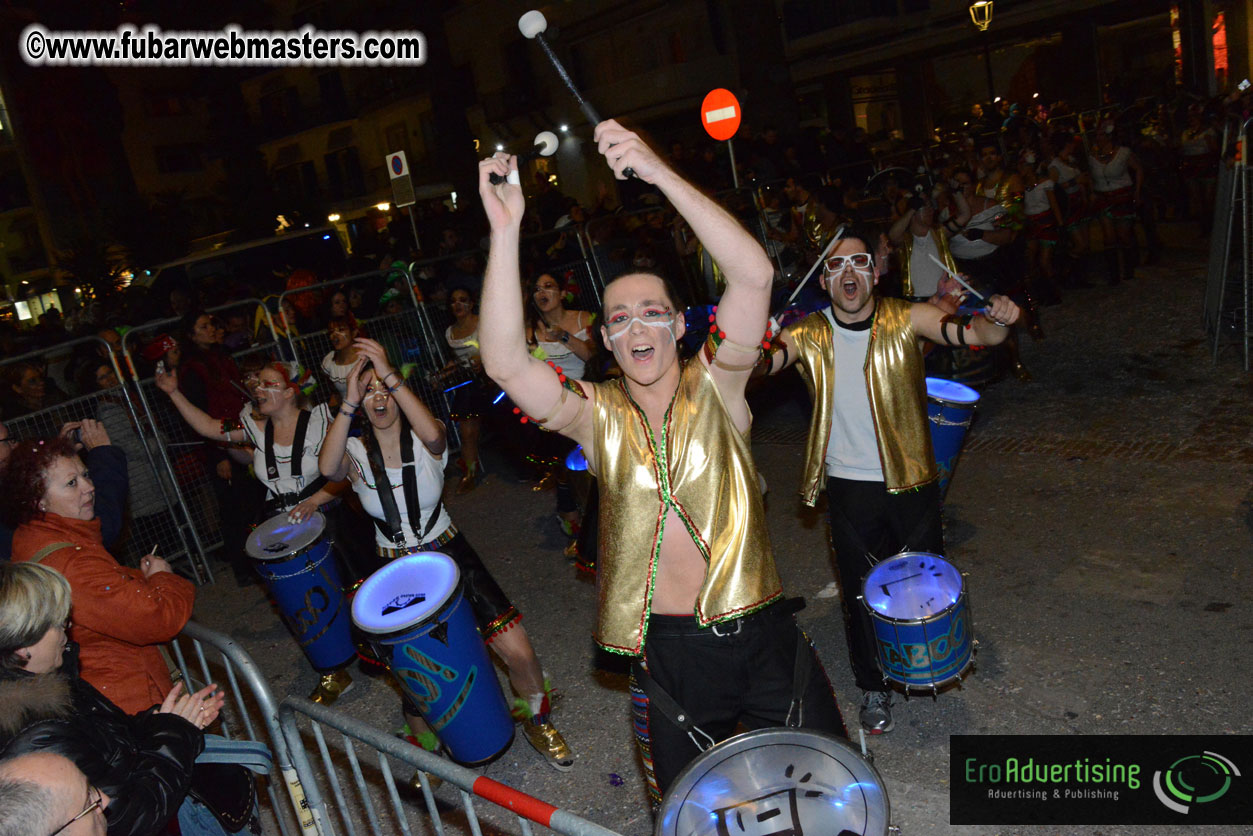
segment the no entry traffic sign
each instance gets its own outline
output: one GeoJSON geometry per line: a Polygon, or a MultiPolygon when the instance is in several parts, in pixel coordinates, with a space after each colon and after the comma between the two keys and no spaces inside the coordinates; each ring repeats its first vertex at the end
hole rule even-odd
{"type": "Polygon", "coordinates": [[[738,100],[733,93],[723,88],[717,88],[710,91],[703,100],[701,107],[701,122],[707,133],[714,139],[719,141],[731,139],[740,126],[742,114],[738,100]]]}

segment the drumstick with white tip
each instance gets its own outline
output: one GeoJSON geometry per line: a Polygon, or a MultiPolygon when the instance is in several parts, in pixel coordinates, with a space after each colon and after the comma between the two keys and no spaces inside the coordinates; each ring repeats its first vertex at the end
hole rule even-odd
{"type": "Polygon", "coordinates": [[[929,253],[927,257],[937,265],[982,303],[986,304],[988,299],[963,280],[961,276],[948,268],[946,264],[932,254],[929,253]]]}
{"type": "Polygon", "coordinates": [[[841,239],[845,227],[842,223],[836,231],[822,252],[785,303],[775,315],[776,320],[789,307],[808,281],[817,268],[824,263],[830,252],[841,239]]]}

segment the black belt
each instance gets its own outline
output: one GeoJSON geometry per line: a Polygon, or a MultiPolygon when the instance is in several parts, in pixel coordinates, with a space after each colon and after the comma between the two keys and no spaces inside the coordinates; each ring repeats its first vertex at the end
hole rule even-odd
{"type": "Polygon", "coordinates": [[[659,636],[708,635],[724,636],[737,635],[746,627],[771,623],[791,616],[805,607],[804,598],[797,597],[778,600],[750,614],[702,627],[695,616],[650,614],[647,634],[651,637],[659,636]]]}

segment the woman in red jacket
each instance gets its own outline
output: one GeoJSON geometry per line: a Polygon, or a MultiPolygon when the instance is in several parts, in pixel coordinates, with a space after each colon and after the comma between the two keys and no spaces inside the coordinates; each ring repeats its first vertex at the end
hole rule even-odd
{"type": "Polygon", "coordinates": [[[70,638],[81,646],[82,677],[127,713],[136,713],[162,701],[171,687],[170,673],[157,646],[174,638],[191,616],[196,590],[191,582],[173,573],[167,561],[151,553],[141,559],[139,570],[120,565],[102,544],[100,522],[95,516],[95,491],[86,469],[68,440],[56,438],[22,442],[13,450],[6,468],[3,503],[11,524],[16,526],[13,544],[13,561],[36,561],[60,571],[70,582],[74,602],[70,638]]]}

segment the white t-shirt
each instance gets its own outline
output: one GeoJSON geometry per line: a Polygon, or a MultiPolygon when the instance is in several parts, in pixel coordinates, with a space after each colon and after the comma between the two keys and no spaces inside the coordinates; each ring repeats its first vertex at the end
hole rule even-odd
{"type": "Polygon", "coordinates": [[[860,481],[883,481],[884,477],[864,373],[871,329],[854,330],[839,326],[829,308],[824,311],[831,325],[833,334],[835,380],[830,432],[825,457],[827,476],[860,481]]]}
{"type": "MultiPolygon", "coordinates": [[[[997,245],[989,243],[984,239],[969,239],[963,233],[952,237],[949,242],[950,251],[955,258],[973,260],[990,254],[997,249],[997,245]]],[[[996,229],[996,219],[1007,211],[1001,204],[994,204],[973,216],[967,226],[969,228],[978,228],[988,232],[996,229]]]]}
{"type": "Polygon", "coordinates": [[[1046,179],[1026,189],[1024,200],[1024,211],[1026,215],[1032,216],[1051,211],[1048,192],[1054,189],[1054,182],[1050,179],[1046,179]]]}
{"type": "Polygon", "coordinates": [[[278,472],[278,479],[270,479],[267,473],[266,462],[264,425],[259,425],[252,418],[250,405],[245,405],[239,416],[249,441],[254,447],[254,470],[258,479],[268,488],[270,498],[285,493],[300,493],[306,486],[319,477],[318,455],[331,421],[326,404],[320,404],[312,409],[301,455],[301,475],[299,479],[292,478],[292,445],[273,445],[278,472]]]}
{"type": "MultiPolygon", "coordinates": [[[[404,536],[403,548],[413,548],[436,538],[453,524],[446,508],[441,507],[437,518],[428,535],[421,535],[433,510],[440,501],[444,486],[444,472],[448,459],[447,447],[440,456],[432,455],[416,434],[411,432],[413,439],[414,464],[421,517],[417,520],[418,535],[412,530],[403,488],[403,473],[401,468],[386,468],[387,476],[392,488],[404,536]]],[[[349,437],[346,450],[355,473],[352,486],[367,514],[378,520],[386,520],[364,444],[359,437],[349,437]]],[[[397,544],[389,539],[375,526],[376,545],[385,548],[398,548],[397,544]]]]}
{"type": "Polygon", "coordinates": [[[1056,170],[1057,174],[1056,184],[1069,192],[1071,183],[1078,177],[1080,170],[1071,166],[1059,157],[1054,157],[1049,164],[1050,171],[1056,170]]]}
{"type": "MultiPolygon", "coordinates": [[[[552,361],[567,377],[581,380],[584,376],[586,367],[585,362],[566,344],[559,341],[549,341],[537,340],[538,346],[543,349],[548,360],[552,361]]],[[[588,329],[584,327],[571,336],[584,341],[589,338],[588,329]]]]}
{"type": "Polygon", "coordinates": [[[453,337],[453,325],[446,328],[445,336],[447,342],[452,349],[458,363],[463,366],[469,366],[471,359],[479,356],[478,327],[467,336],[458,339],[453,337]]]}
{"type": "Polygon", "coordinates": [[[914,296],[929,297],[935,293],[939,282],[944,273],[930,258],[939,258],[939,251],[932,233],[929,232],[923,236],[914,236],[910,259],[910,277],[914,296]]]}
{"type": "Polygon", "coordinates": [[[334,362],[334,351],[330,351],[322,360],[321,367],[343,399],[346,395],[347,375],[355,363],[355,359],[346,365],[340,365],[334,362]]]}
{"type": "Polygon", "coordinates": [[[1089,163],[1093,189],[1098,192],[1109,192],[1133,186],[1134,180],[1130,172],[1129,163],[1131,152],[1126,146],[1120,146],[1108,162],[1102,162],[1094,156],[1090,156],[1089,163]]]}

